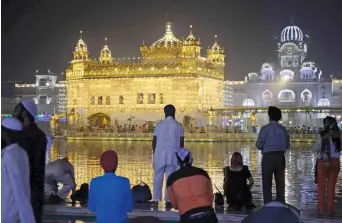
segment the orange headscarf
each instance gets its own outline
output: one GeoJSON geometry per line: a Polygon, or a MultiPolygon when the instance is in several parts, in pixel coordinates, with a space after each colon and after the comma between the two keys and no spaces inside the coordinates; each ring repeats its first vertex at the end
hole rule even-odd
{"type": "Polygon", "coordinates": [[[234,167],[242,167],[243,165],[243,159],[241,153],[237,152],[236,152],[232,155],[231,160],[231,166],[234,167]]]}

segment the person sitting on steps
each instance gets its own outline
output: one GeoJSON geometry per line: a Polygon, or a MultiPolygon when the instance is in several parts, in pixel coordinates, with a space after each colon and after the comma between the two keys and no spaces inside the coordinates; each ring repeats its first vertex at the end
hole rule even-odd
{"type": "Polygon", "coordinates": [[[76,203],[74,202],[78,201],[82,204],[87,203],[88,199],[89,188],[89,184],[85,183],[83,183],[80,187],[80,189],[75,192],[75,193],[70,196],[72,197],[70,197],[73,203],[76,203]]]}
{"type": "Polygon", "coordinates": [[[243,165],[243,159],[241,153],[235,152],[231,158],[231,166],[225,167],[224,170],[224,194],[227,199],[227,203],[229,204],[229,208],[232,208],[236,210],[240,210],[243,206],[247,209],[252,209],[256,206],[252,203],[252,198],[251,189],[254,183],[252,176],[247,165],[243,165]],[[248,180],[248,185],[247,183],[248,180]]]}

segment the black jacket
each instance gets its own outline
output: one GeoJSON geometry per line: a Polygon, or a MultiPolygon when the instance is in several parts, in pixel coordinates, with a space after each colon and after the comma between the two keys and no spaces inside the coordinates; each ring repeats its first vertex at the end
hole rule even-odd
{"type": "Polygon", "coordinates": [[[31,201],[36,220],[37,223],[40,223],[41,221],[43,210],[44,193],[45,173],[45,161],[47,141],[46,137],[43,131],[39,129],[35,122],[23,128],[23,138],[18,144],[25,149],[27,153],[29,158],[30,168],[30,177],[31,197],[31,201]]]}

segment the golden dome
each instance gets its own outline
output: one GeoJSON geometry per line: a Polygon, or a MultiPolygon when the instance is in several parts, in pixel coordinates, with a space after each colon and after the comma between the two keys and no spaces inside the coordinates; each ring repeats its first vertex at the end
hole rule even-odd
{"type": "Polygon", "coordinates": [[[215,54],[222,54],[224,53],[224,49],[219,45],[217,40],[218,36],[216,34],[215,36],[215,41],[213,45],[209,50],[208,48],[208,53],[215,54]]]}
{"type": "Polygon", "coordinates": [[[107,38],[105,38],[105,44],[102,50],[101,51],[101,56],[107,57],[111,57],[111,52],[107,44],[107,38]]]}
{"type": "Polygon", "coordinates": [[[112,60],[111,52],[107,44],[107,38],[105,38],[105,44],[103,48],[100,53],[100,57],[99,59],[101,63],[109,62],[113,61],[112,60]]]}
{"type": "Polygon", "coordinates": [[[183,45],[186,46],[200,46],[200,40],[198,39],[196,39],[195,35],[193,33],[192,29],[192,25],[190,25],[190,32],[188,37],[183,41],[183,45]]]}
{"type": "Polygon", "coordinates": [[[163,37],[158,40],[157,41],[153,43],[151,47],[163,47],[172,46],[176,45],[181,44],[181,41],[175,37],[171,29],[171,22],[167,22],[166,27],[166,32],[163,37]]]}

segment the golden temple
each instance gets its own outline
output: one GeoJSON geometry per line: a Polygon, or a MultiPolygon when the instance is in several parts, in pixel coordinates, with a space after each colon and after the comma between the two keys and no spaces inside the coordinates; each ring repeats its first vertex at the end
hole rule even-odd
{"type": "Polygon", "coordinates": [[[167,22],[165,35],[148,47],[143,41],[140,48],[141,54],[138,60],[126,62],[113,59],[105,38],[105,44],[100,53],[99,60],[90,59],[88,50],[82,36],[82,31],[74,52],[74,59],[66,70],[67,110],[75,109],[80,115],[81,124],[86,124],[95,117],[101,116],[103,120],[97,120],[95,124],[112,123],[116,120],[126,120],[133,117],[138,120],[151,121],[156,121],[163,118],[163,109],[166,104],[173,104],[177,110],[177,119],[181,120],[186,116],[196,118],[203,117],[208,109],[222,107],[222,95],[224,76],[224,49],[218,44],[217,35],[212,47],[207,49],[207,57],[201,56],[201,41],[194,34],[191,25],[189,34],[186,39],[180,40],[172,33],[171,23],[167,22]]]}

